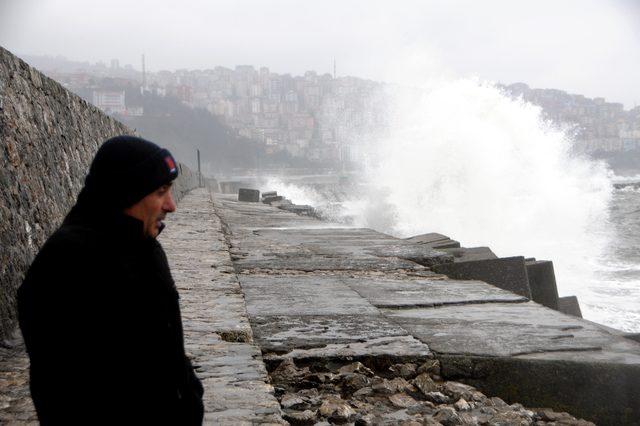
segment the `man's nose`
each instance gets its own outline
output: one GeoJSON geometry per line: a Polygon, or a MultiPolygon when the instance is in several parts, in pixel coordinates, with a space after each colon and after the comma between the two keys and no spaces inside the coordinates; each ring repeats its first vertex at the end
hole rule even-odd
{"type": "Polygon", "coordinates": [[[163,210],[170,213],[175,211],[176,209],[176,205],[171,191],[168,191],[167,194],[164,205],[163,206],[163,210]]]}

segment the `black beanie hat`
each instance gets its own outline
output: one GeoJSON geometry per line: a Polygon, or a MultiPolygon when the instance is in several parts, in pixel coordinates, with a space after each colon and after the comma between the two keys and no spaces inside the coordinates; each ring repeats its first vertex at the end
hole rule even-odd
{"type": "Polygon", "coordinates": [[[117,136],[104,142],[99,149],[94,158],[85,181],[85,187],[83,191],[105,201],[113,209],[121,209],[131,206],[161,186],[169,183],[178,176],[178,166],[170,152],[147,140],[138,137],[128,136],[117,136]]]}

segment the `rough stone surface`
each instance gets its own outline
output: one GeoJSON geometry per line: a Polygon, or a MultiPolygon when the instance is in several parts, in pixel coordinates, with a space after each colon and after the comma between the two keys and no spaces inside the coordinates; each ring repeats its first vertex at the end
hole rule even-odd
{"type": "Polygon", "coordinates": [[[186,351],[192,355],[197,374],[202,379],[205,390],[205,424],[244,424],[267,423],[283,424],[280,406],[273,394],[259,348],[253,343],[242,292],[234,272],[220,221],[215,213],[208,189],[196,189],[183,198],[176,213],[169,216],[166,229],[160,240],[165,249],[180,293],[186,351]]]}
{"type": "Polygon", "coordinates": [[[22,340],[18,336],[16,339],[17,344],[12,348],[0,348],[0,424],[5,425],[16,425],[20,424],[27,425],[38,425],[37,416],[30,396],[29,387],[29,372],[28,374],[29,362],[22,340]]]}
{"type": "Polygon", "coordinates": [[[0,286],[0,338],[7,338],[16,325],[15,294],[25,272],[38,249],[57,226],[73,204],[80,189],[89,164],[101,141],[108,137],[132,132],[123,125],[103,114],[98,110],[0,47],[0,96],[3,106],[0,113],[0,286]]]}
{"type": "MultiPolygon", "coordinates": [[[[101,143],[110,137],[122,134],[133,134],[132,130],[106,115],[79,97],[69,92],[56,82],[45,76],[0,46],[0,172],[0,342],[10,337],[16,325],[15,295],[27,269],[39,248],[60,223],[73,204],[82,185],[91,160],[101,143]]],[[[195,186],[194,176],[187,167],[180,165],[181,176],[173,186],[176,199],[195,186]]]]}

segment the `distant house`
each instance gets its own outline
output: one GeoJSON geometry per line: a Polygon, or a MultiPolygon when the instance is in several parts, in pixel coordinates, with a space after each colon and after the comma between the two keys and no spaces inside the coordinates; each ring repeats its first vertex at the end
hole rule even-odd
{"type": "Polygon", "coordinates": [[[144,114],[144,108],[141,106],[133,106],[126,109],[125,115],[132,116],[143,116],[144,114]]]}
{"type": "Polygon", "coordinates": [[[97,90],[93,92],[93,104],[107,114],[126,114],[125,91],[117,91],[97,90]]]}

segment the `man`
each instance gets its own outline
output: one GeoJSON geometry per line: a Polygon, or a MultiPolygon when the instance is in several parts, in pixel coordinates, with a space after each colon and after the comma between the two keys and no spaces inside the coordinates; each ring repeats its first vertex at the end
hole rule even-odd
{"type": "Polygon", "coordinates": [[[41,424],[201,424],[203,415],[202,388],[185,353],[177,292],[162,248],[156,238],[163,228],[163,219],[176,208],[169,186],[179,173],[175,161],[169,152],[144,139],[128,136],[119,136],[106,141],[97,152],[76,203],[57,230],[46,242],[34,260],[18,293],[19,320],[30,359],[30,390],[41,424]]]}

